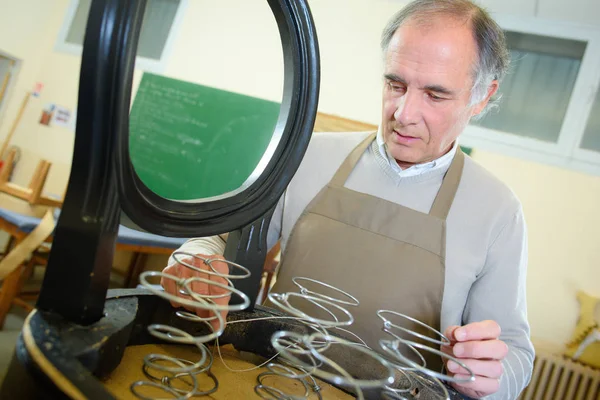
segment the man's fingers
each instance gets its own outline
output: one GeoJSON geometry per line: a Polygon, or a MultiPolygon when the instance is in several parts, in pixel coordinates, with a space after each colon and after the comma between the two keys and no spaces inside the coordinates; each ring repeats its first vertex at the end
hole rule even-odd
{"type": "MultiPolygon", "coordinates": [[[[500,386],[500,379],[477,376],[474,381],[462,383],[456,383],[452,382],[451,385],[459,391],[468,393],[475,392],[481,396],[477,397],[482,397],[494,393],[498,391],[500,386]],[[469,391],[462,390],[460,389],[466,389],[469,391]]],[[[468,375],[456,374],[453,376],[458,379],[467,379],[471,376],[468,375]]]]}
{"type": "MultiPolygon", "coordinates": [[[[211,272],[222,275],[230,275],[229,266],[227,263],[211,260],[221,260],[225,259],[221,256],[211,256],[210,259],[211,259],[210,266],[212,267],[211,272]]],[[[210,276],[210,280],[223,285],[228,285],[228,281],[224,278],[214,274],[210,276]]],[[[211,285],[211,294],[223,294],[229,292],[229,290],[219,287],[215,285],[211,285]]]]}
{"type": "MultiPolygon", "coordinates": [[[[231,297],[229,289],[220,287],[216,285],[210,285],[210,294],[214,296],[219,296],[212,299],[218,305],[227,305],[231,297]]],[[[213,270],[217,273],[223,275],[227,275],[230,273],[229,266],[227,263],[217,261],[213,261],[209,264],[211,264],[213,270]]],[[[217,275],[211,275],[210,278],[211,282],[214,282],[221,285],[229,286],[228,280],[224,278],[217,275]]],[[[224,258],[221,256],[214,256],[210,259],[218,260],[224,258]]]]}
{"type": "Polygon", "coordinates": [[[453,353],[455,357],[460,358],[489,359],[496,360],[502,360],[506,355],[508,351],[508,346],[503,341],[497,340],[489,340],[485,341],[473,341],[462,343],[456,343],[453,347],[453,353]]]}
{"type": "MultiPolygon", "coordinates": [[[[468,324],[460,327],[451,326],[446,329],[445,335],[451,342],[451,346],[441,346],[441,351],[457,358],[475,375],[475,381],[451,384],[456,390],[471,397],[479,398],[497,392],[500,385],[500,379],[504,371],[501,362],[508,352],[508,346],[502,341],[498,339],[501,332],[500,326],[494,321],[489,320],[468,324]]],[[[471,375],[467,370],[457,363],[451,360],[446,360],[446,369],[449,375],[459,379],[467,380],[471,375]]]]}
{"type": "MultiPolygon", "coordinates": [[[[172,295],[177,296],[177,286],[175,282],[172,278],[169,278],[162,276],[160,282],[160,284],[166,292],[172,295]]],[[[176,266],[172,265],[165,268],[163,271],[166,274],[172,275],[176,277],[177,275],[176,266]]],[[[175,308],[180,307],[180,304],[170,300],[170,304],[175,308]]]]}
{"type": "Polygon", "coordinates": [[[497,322],[490,320],[472,323],[471,323],[452,330],[452,336],[451,340],[455,340],[459,342],[474,341],[498,339],[502,330],[497,322]]]}
{"type": "MultiPolygon", "coordinates": [[[[205,271],[210,272],[205,274],[199,272],[195,272],[196,275],[209,280],[212,282],[228,286],[228,280],[215,274],[228,275],[229,273],[229,265],[223,262],[213,261],[209,261],[210,265],[203,263],[198,267],[205,271]]],[[[213,284],[201,282],[202,288],[201,286],[200,292],[205,295],[214,296],[219,296],[210,298],[209,300],[220,306],[227,305],[229,302],[231,296],[220,296],[222,295],[231,293],[230,291],[213,284]]],[[[204,318],[215,317],[215,312],[198,308],[197,313],[198,315],[204,318]]],[[[218,318],[215,318],[209,321],[209,322],[215,331],[216,331],[222,328],[218,318]]],[[[224,258],[219,255],[214,255],[205,257],[210,260],[223,260],[224,258]]],[[[218,311],[224,322],[225,322],[228,311],[224,310],[222,311],[218,311]]]]}
{"type": "Polygon", "coordinates": [[[456,325],[452,325],[454,326],[450,326],[445,330],[444,335],[447,338],[452,342],[455,342],[456,340],[454,336],[454,332],[460,327],[456,325]]]}
{"type": "MultiPolygon", "coordinates": [[[[173,276],[173,278],[163,277],[161,279],[161,285],[167,293],[182,299],[191,300],[191,297],[185,294],[183,287],[178,285],[177,281],[184,280],[195,276],[199,276],[201,273],[193,270],[180,263],[176,263],[166,267],[163,271],[163,273],[173,276]]],[[[189,286],[192,291],[196,291],[199,293],[209,293],[206,289],[207,285],[200,282],[192,282],[189,286]]],[[[170,300],[171,305],[176,308],[182,307],[189,311],[195,311],[195,307],[193,307],[170,300]]],[[[197,267],[198,268],[201,263],[190,257],[187,257],[181,260],[197,267]]]]}
{"type": "MultiPolygon", "coordinates": [[[[474,375],[490,378],[501,378],[503,371],[503,367],[500,361],[492,360],[481,360],[471,359],[463,360],[459,360],[468,367],[472,371],[474,375]]],[[[471,375],[464,367],[451,360],[447,360],[447,370],[454,374],[469,376],[471,375]]]]}
{"type": "Polygon", "coordinates": [[[451,356],[454,356],[453,349],[453,347],[451,346],[441,346],[440,350],[444,353],[451,356]]]}
{"type": "MultiPolygon", "coordinates": [[[[179,274],[180,278],[187,279],[195,277],[199,277],[204,279],[208,279],[207,275],[200,272],[192,269],[182,264],[178,264],[179,274]]],[[[197,293],[203,295],[208,295],[207,284],[201,281],[194,280],[196,281],[189,282],[187,286],[193,293],[197,293]]],[[[194,258],[186,258],[182,260],[200,270],[207,270],[206,266],[200,259],[194,258]]],[[[192,297],[185,295],[181,295],[187,298],[191,298],[192,297]]],[[[185,290],[182,285],[181,289],[185,290]]]]}
{"type": "MultiPolygon", "coordinates": [[[[183,287],[177,285],[177,280],[184,280],[195,277],[199,277],[210,282],[218,283],[224,285],[228,285],[228,280],[215,274],[220,274],[225,275],[229,274],[229,265],[223,262],[214,261],[210,261],[208,266],[202,259],[215,260],[222,260],[223,256],[213,255],[215,256],[186,257],[180,260],[182,263],[176,263],[165,268],[162,272],[177,277],[175,279],[161,278],[161,284],[167,293],[186,300],[192,300],[191,296],[185,294],[183,287]],[[184,264],[194,265],[195,269],[190,268],[184,264]]],[[[207,299],[207,301],[212,301],[218,305],[227,305],[230,299],[229,290],[217,286],[213,284],[197,280],[192,282],[187,286],[192,292],[197,293],[201,296],[224,296],[207,299]]],[[[215,317],[214,312],[203,308],[198,308],[180,304],[175,301],[170,301],[173,307],[183,307],[188,310],[194,312],[199,316],[203,318],[215,317]]],[[[215,330],[221,328],[219,321],[216,317],[214,320],[209,321],[215,330]]],[[[218,311],[225,321],[227,311],[218,311]]]]}

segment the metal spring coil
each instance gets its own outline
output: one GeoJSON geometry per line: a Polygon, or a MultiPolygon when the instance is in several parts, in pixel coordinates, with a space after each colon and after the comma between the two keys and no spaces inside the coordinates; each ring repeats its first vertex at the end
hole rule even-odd
{"type": "MultiPolygon", "coordinates": [[[[349,341],[330,334],[329,330],[343,330],[354,322],[353,316],[344,306],[356,307],[360,302],[347,292],[311,278],[295,277],[292,282],[299,288],[299,292],[270,293],[268,297],[273,305],[299,320],[315,332],[303,335],[293,332],[279,331],[272,338],[271,343],[280,356],[278,363],[269,363],[266,371],[258,375],[255,391],[261,398],[294,400],[305,399],[312,393],[322,398],[315,376],[339,386],[353,388],[358,398],[364,399],[362,389],[373,388],[383,388],[382,397],[392,399],[407,399],[402,395],[415,389],[415,380],[423,379],[416,375],[409,375],[407,371],[419,371],[429,376],[440,388],[440,398],[449,399],[449,393],[440,381],[463,382],[474,379],[474,375],[464,363],[436,349],[400,337],[394,333],[399,330],[437,345],[447,345],[451,342],[440,332],[408,316],[388,310],[380,310],[376,313],[383,322],[382,330],[392,336],[392,340],[381,339],[379,344],[387,359],[364,344],[349,341]],[[357,380],[336,363],[322,354],[333,345],[347,346],[372,358],[383,366],[389,374],[378,380],[357,380]],[[461,380],[427,369],[425,360],[417,349],[429,351],[456,362],[472,374],[468,380],[461,380]],[[290,395],[264,382],[272,377],[297,380],[302,383],[305,390],[302,396],[290,395]],[[395,315],[420,324],[440,336],[442,340],[435,340],[392,323],[386,315],[395,315]],[[312,317],[290,304],[290,299],[302,299],[316,306],[331,316],[331,320],[312,317]],[[339,293],[344,298],[332,297],[305,288],[303,282],[310,282],[339,293]],[[404,344],[418,355],[422,362],[417,364],[399,352],[399,344],[404,344]],[[408,380],[408,387],[392,388],[395,370],[401,372],[408,380]],[[332,309],[343,314],[345,318],[340,320],[332,309]]],[[[149,332],[157,338],[175,343],[196,345],[200,353],[200,359],[196,362],[158,354],[148,354],[144,360],[144,373],[151,381],[139,381],[131,384],[131,391],[140,399],[157,400],[140,394],[137,388],[146,386],[158,388],[181,400],[213,393],[218,389],[218,380],[210,371],[214,358],[205,344],[219,337],[225,328],[225,322],[219,311],[237,311],[249,307],[249,297],[233,287],[232,279],[242,279],[250,276],[250,271],[238,264],[221,259],[208,259],[177,250],[172,257],[182,265],[196,272],[224,279],[228,284],[221,284],[212,280],[199,277],[181,278],[161,272],[143,272],[140,277],[141,284],[157,296],[192,308],[210,311],[215,316],[203,318],[191,313],[179,311],[175,313],[180,318],[204,323],[212,330],[211,334],[195,337],[181,330],[167,325],[155,324],[148,327],[149,332]],[[174,281],[185,299],[154,288],[147,280],[151,277],[160,277],[174,281]],[[192,282],[200,282],[218,287],[224,291],[221,295],[202,295],[191,290],[192,282]],[[221,262],[243,271],[243,275],[221,274],[212,266],[212,262],[221,262]],[[218,305],[212,300],[234,294],[242,299],[242,304],[230,305],[218,305]],[[200,390],[197,377],[205,373],[215,383],[209,390],[200,390]],[[210,270],[200,269],[180,257],[203,262],[210,270]],[[186,389],[173,387],[175,381],[185,385],[186,389]],[[150,370],[162,371],[162,376],[151,375],[150,370]],[[210,321],[218,320],[218,329],[214,329],[210,321]],[[163,365],[161,361],[172,366],[163,365]]]]}
{"type": "MultiPolygon", "coordinates": [[[[439,387],[440,391],[439,396],[445,400],[451,400],[448,391],[442,381],[448,382],[463,383],[473,381],[475,376],[471,369],[460,360],[450,355],[439,350],[439,346],[447,346],[451,345],[451,341],[441,332],[418,320],[404,314],[389,310],[380,310],[376,313],[382,321],[382,331],[393,337],[392,340],[382,338],[379,342],[380,347],[390,358],[393,365],[400,371],[406,372],[411,371],[418,371],[426,375],[439,387]],[[427,368],[426,361],[420,351],[425,351],[455,362],[462,367],[468,372],[469,377],[465,379],[461,379],[445,374],[427,368]],[[426,336],[397,324],[392,323],[389,316],[393,316],[410,321],[425,328],[441,338],[439,340],[426,336]],[[412,351],[420,359],[421,363],[416,363],[408,357],[401,353],[399,348],[401,344],[412,351]],[[436,346],[437,348],[400,337],[396,332],[401,331],[436,346]]],[[[407,400],[401,395],[408,391],[400,390],[387,387],[385,391],[386,398],[407,400]]],[[[418,375],[413,374],[413,378],[422,379],[418,375]]]]}
{"type": "MultiPolygon", "coordinates": [[[[255,391],[264,399],[304,399],[308,397],[310,385],[304,380],[313,375],[339,386],[354,388],[356,394],[359,399],[363,398],[362,389],[373,388],[383,388],[382,398],[408,400],[404,395],[414,393],[417,381],[424,379],[410,371],[419,371],[428,376],[439,389],[436,394],[440,399],[449,400],[450,396],[442,381],[462,383],[474,380],[474,374],[463,362],[435,348],[410,340],[404,339],[397,335],[395,331],[401,331],[437,346],[450,345],[450,340],[437,330],[413,318],[391,310],[380,310],[376,313],[382,321],[382,331],[392,336],[393,340],[381,339],[379,345],[387,359],[366,346],[345,340],[329,334],[328,329],[339,329],[343,326],[351,326],[353,322],[352,314],[342,306],[358,306],[359,302],[355,297],[340,289],[316,280],[296,277],[292,281],[300,289],[299,293],[269,293],[269,300],[282,311],[300,318],[300,320],[315,330],[315,333],[308,335],[282,331],[276,333],[271,340],[273,346],[281,356],[302,373],[294,373],[278,364],[279,372],[270,370],[269,374],[301,381],[306,389],[303,397],[288,395],[271,386],[266,386],[260,378],[255,391]],[[381,364],[390,373],[379,380],[357,380],[332,360],[322,354],[332,345],[348,346],[365,354],[381,364]],[[428,369],[424,358],[419,350],[430,352],[455,362],[467,370],[470,375],[467,379],[460,379],[428,369]],[[329,321],[312,317],[289,304],[290,298],[302,298],[328,313],[334,319],[329,321]],[[434,339],[391,322],[390,316],[400,317],[413,322],[439,335],[441,340],[434,339]],[[324,295],[306,288],[300,281],[311,282],[333,290],[345,297],[346,300],[324,295]],[[394,382],[394,371],[400,372],[406,378],[408,385],[398,389],[389,385],[394,382]],[[422,363],[416,363],[401,353],[399,349],[401,343],[416,354],[422,363]],[[345,314],[348,319],[340,321],[328,306],[345,314]],[[323,367],[332,369],[338,373],[325,372],[323,367]]],[[[421,386],[432,390],[428,384],[421,386]]],[[[318,389],[313,391],[320,395],[318,389]]]]}
{"type": "Polygon", "coordinates": [[[394,366],[364,344],[354,342],[332,335],[329,331],[338,330],[346,330],[342,327],[351,326],[354,321],[353,315],[343,306],[357,307],[360,303],[354,296],[338,288],[310,278],[296,277],[291,280],[299,288],[299,292],[277,293],[270,293],[268,297],[271,303],[280,310],[296,317],[315,332],[311,334],[300,334],[295,332],[283,331],[276,332],[270,342],[282,359],[299,371],[296,373],[282,364],[271,364],[269,372],[260,375],[271,375],[301,381],[305,388],[305,396],[292,396],[264,383],[260,376],[255,392],[265,399],[308,399],[310,384],[305,380],[310,377],[313,383],[312,391],[322,398],[313,376],[326,380],[338,386],[354,388],[358,399],[364,398],[362,389],[382,387],[394,381],[394,366]],[[346,346],[367,356],[372,358],[383,366],[387,373],[381,380],[360,380],[353,377],[338,364],[323,354],[332,346],[346,346]],[[290,303],[290,299],[302,299],[324,311],[332,318],[328,320],[308,315],[290,303]],[[305,281],[336,292],[340,297],[329,296],[310,290],[305,286],[305,281]],[[334,311],[342,314],[344,318],[340,320],[334,311]]]}
{"type": "Polygon", "coordinates": [[[211,259],[176,250],[173,254],[174,260],[193,271],[206,275],[207,278],[197,276],[182,278],[162,272],[151,271],[143,272],[140,276],[140,284],[157,296],[193,309],[210,311],[213,316],[203,317],[184,311],[177,311],[176,315],[180,318],[206,324],[212,333],[201,336],[193,336],[182,330],[165,324],[153,324],[148,326],[149,333],[155,337],[171,343],[195,345],[199,352],[199,360],[196,362],[159,354],[150,354],[145,357],[143,371],[150,381],[138,381],[133,383],[130,388],[134,395],[143,400],[157,400],[153,397],[147,397],[139,392],[140,387],[152,387],[160,389],[179,400],[183,400],[213,393],[218,389],[218,379],[210,372],[213,362],[213,355],[205,344],[219,337],[224,332],[225,322],[220,311],[238,311],[247,308],[250,303],[248,296],[234,287],[232,280],[250,277],[250,271],[239,264],[222,259],[211,259]],[[176,296],[154,287],[147,280],[153,276],[173,281],[184,298],[176,296]],[[216,295],[195,293],[191,287],[193,282],[200,282],[220,289],[223,293],[216,295]],[[220,262],[242,271],[242,275],[223,274],[218,272],[211,263],[220,262]],[[218,305],[213,301],[218,298],[223,298],[235,294],[243,300],[240,304],[230,305],[218,305]],[[206,374],[213,382],[213,387],[206,390],[200,390],[198,380],[199,374],[206,374]],[[191,263],[198,260],[209,268],[201,269],[191,263]],[[208,278],[214,277],[225,280],[226,285],[208,278]],[[151,370],[160,371],[161,376],[150,373],[151,370]],[[217,320],[217,329],[209,322],[217,320]],[[185,389],[175,387],[176,382],[185,389]]]}

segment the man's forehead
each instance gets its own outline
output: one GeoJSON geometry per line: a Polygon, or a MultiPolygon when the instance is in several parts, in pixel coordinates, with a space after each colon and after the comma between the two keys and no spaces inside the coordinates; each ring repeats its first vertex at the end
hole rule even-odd
{"type": "Polygon", "coordinates": [[[455,59],[456,57],[469,58],[471,62],[477,59],[477,44],[473,35],[473,31],[470,22],[450,17],[441,16],[425,21],[421,21],[420,19],[408,20],[399,27],[393,35],[386,52],[402,50],[406,51],[413,47],[426,55],[427,51],[431,55],[435,54],[441,58],[445,57],[451,59],[455,59]]]}
{"type": "Polygon", "coordinates": [[[411,24],[400,27],[392,39],[385,55],[385,74],[395,74],[407,82],[417,80],[420,86],[438,85],[457,90],[465,86],[465,83],[472,80],[474,66],[477,60],[476,45],[469,27],[462,25],[456,25],[446,28],[441,27],[434,30],[423,30],[421,26],[411,24]]]}

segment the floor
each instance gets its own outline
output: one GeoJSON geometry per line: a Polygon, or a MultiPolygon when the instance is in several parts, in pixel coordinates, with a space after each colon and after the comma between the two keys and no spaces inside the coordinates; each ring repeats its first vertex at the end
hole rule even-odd
{"type": "Polygon", "coordinates": [[[13,353],[16,342],[27,314],[21,307],[14,307],[8,315],[3,329],[0,332],[0,385],[5,375],[8,367],[13,356],[13,353]]]}

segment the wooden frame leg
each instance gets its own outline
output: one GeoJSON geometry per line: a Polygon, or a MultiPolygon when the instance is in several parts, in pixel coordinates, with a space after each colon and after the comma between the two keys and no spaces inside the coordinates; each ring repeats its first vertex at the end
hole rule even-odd
{"type": "Polygon", "coordinates": [[[261,289],[260,295],[258,299],[257,300],[257,304],[263,304],[267,297],[269,293],[274,275],[274,273],[270,271],[268,271],[264,273],[263,277],[264,281],[264,285],[261,289]]]}
{"type": "Polygon", "coordinates": [[[4,254],[6,254],[5,255],[9,253],[15,245],[16,243],[16,239],[15,237],[11,235],[8,240],[7,243],[4,254]]]}
{"type": "Polygon", "coordinates": [[[5,256],[9,253],[15,243],[15,237],[11,235],[9,235],[9,239],[8,240],[5,248],[1,254],[0,252],[0,255],[5,256]]]}
{"type": "Polygon", "coordinates": [[[137,260],[133,276],[131,277],[133,278],[131,284],[130,282],[130,287],[134,287],[134,288],[138,285],[139,281],[139,277],[142,272],[144,271],[147,261],[148,257],[148,253],[140,253],[140,254],[137,260]]]}
{"type": "Polygon", "coordinates": [[[18,267],[7,276],[1,284],[0,289],[0,330],[3,328],[6,317],[12,306],[14,304],[24,307],[26,310],[30,311],[34,308],[24,301],[17,298],[32,273],[36,263],[35,257],[32,256],[28,262],[23,264],[18,267]]]}
{"type": "Polygon", "coordinates": [[[138,252],[133,252],[129,264],[124,282],[124,286],[125,288],[129,288],[131,284],[132,278],[133,280],[134,269],[136,268],[137,260],[139,257],[140,253],[138,252]]]}
{"type": "Polygon", "coordinates": [[[17,268],[8,275],[7,275],[0,287],[0,330],[3,328],[6,317],[13,303],[22,286],[22,281],[21,277],[26,267],[22,265],[17,268]]]}
{"type": "Polygon", "coordinates": [[[125,288],[134,288],[137,286],[139,279],[139,275],[143,272],[148,256],[149,255],[145,253],[135,252],[132,256],[128,270],[127,277],[124,284],[125,288]]]}
{"type": "Polygon", "coordinates": [[[20,298],[15,298],[13,301],[14,305],[24,308],[28,313],[34,310],[36,308],[27,302],[24,300],[20,298]]]}

